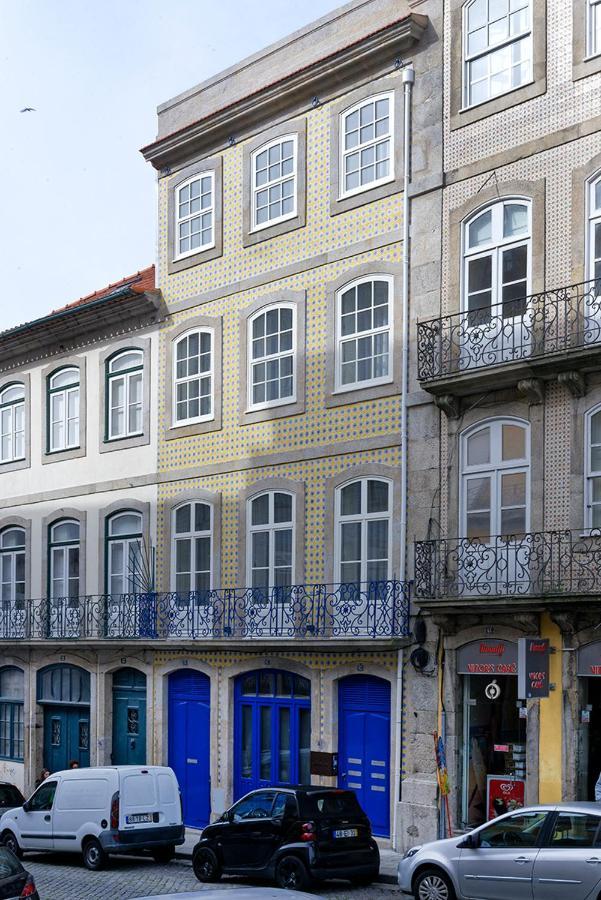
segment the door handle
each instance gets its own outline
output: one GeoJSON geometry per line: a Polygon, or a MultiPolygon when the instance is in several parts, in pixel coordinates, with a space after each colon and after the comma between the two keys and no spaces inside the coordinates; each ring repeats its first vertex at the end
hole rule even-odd
{"type": "Polygon", "coordinates": [[[49,815],[45,815],[44,817],[44,821],[49,822],[51,821],[51,816],[49,815]]]}
{"type": "Polygon", "coordinates": [[[530,861],[528,857],[523,856],[519,856],[521,857],[514,858],[514,862],[522,864],[530,861]]]}
{"type": "Polygon", "coordinates": [[[598,864],[601,860],[601,859],[596,857],[585,859],[586,863],[593,864],[598,864]]]}

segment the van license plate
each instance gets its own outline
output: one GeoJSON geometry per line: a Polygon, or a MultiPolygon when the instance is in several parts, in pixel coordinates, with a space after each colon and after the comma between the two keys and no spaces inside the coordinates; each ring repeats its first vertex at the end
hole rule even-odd
{"type": "Polygon", "coordinates": [[[358,836],[358,829],[354,828],[349,829],[342,829],[333,831],[333,838],[352,838],[358,836]]]}
{"type": "Polygon", "coordinates": [[[131,824],[150,823],[154,820],[151,813],[146,813],[144,814],[140,814],[126,815],[126,824],[131,824]]]}

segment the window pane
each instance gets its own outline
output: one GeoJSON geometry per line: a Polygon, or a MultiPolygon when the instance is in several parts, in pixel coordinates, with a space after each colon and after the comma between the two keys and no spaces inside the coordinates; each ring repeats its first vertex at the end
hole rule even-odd
{"type": "Polygon", "coordinates": [[[253,710],[251,706],[242,705],[242,755],[241,771],[242,777],[247,779],[252,777],[252,748],[253,744],[252,733],[252,718],[253,710]]]}
{"type": "Polygon", "coordinates": [[[292,495],[276,492],[274,495],[274,522],[279,523],[292,521],[292,495]]]}
{"type": "Polygon", "coordinates": [[[504,424],[502,427],[502,458],[504,461],[518,459],[524,459],[526,454],[525,444],[526,440],[526,432],[523,427],[515,425],[504,424]]]}
{"type": "Polygon", "coordinates": [[[466,537],[470,540],[476,540],[484,542],[488,541],[490,537],[490,515],[487,511],[480,513],[468,513],[466,517],[467,522],[466,537]]]}
{"type": "Polygon", "coordinates": [[[361,525],[358,521],[357,523],[344,523],[341,527],[341,558],[343,562],[356,561],[361,559],[361,525]]]}
{"type": "Polygon", "coordinates": [[[79,538],[79,524],[76,522],[64,522],[57,525],[52,528],[52,538],[53,542],[77,541],[79,538]]]}
{"type": "Polygon", "coordinates": [[[369,479],[367,486],[367,513],[385,512],[388,511],[389,503],[388,498],[389,490],[389,486],[387,482],[379,481],[369,479]]]}
{"type": "Polygon", "coordinates": [[[114,516],[110,519],[109,526],[109,533],[113,535],[136,534],[141,532],[141,516],[134,513],[127,513],[114,516]]]}
{"type": "Polygon", "coordinates": [[[264,780],[271,781],[271,707],[260,706],[260,778],[264,780]]]}
{"type": "Polygon", "coordinates": [[[299,708],[299,759],[298,763],[299,781],[302,784],[311,784],[310,769],[310,745],[311,723],[311,709],[299,708]]]}
{"type": "MultiPolygon", "coordinates": [[[[474,260],[470,260],[468,266],[468,290],[471,295],[477,292],[490,291],[492,283],[492,256],[485,256],[474,260]]],[[[484,300],[479,306],[487,305],[484,300]]]]}
{"type": "Polygon", "coordinates": [[[341,501],[341,516],[361,514],[361,482],[358,481],[343,487],[340,493],[341,501]]]}
{"type": "Polygon", "coordinates": [[[176,573],[191,573],[191,543],[190,539],[180,539],[176,541],[176,573]]]}
{"type": "Polygon", "coordinates": [[[264,494],[252,500],[251,506],[252,514],[252,524],[255,525],[267,524],[269,520],[269,494],[264,494]]]}
{"type": "Polygon", "coordinates": [[[477,247],[483,244],[489,243],[492,239],[492,211],[488,210],[480,215],[469,225],[468,232],[468,241],[471,248],[477,247]]]}
{"type": "Polygon", "coordinates": [[[279,782],[284,783],[290,782],[291,778],[290,763],[291,733],[290,735],[290,707],[283,707],[279,709],[279,743],[278,776],[279,782]]]}
{"type": "Polygon", "coordinates": [[[549,844],[551,848],[584,849],[593,848],[595,844],[595,837],[601,821],[601,817],[593,814],[580,814],[579,813],[560,813],[555,822],[549,844]]]}
{"type": "Polygon", "coordinates": [[[367,535],[367,556],[369,560],[387,560],[388,556],[388,520],[376,520],[367,523],[368,530],[367,535]]]}
{"type": "Polygon", "coordinates": [[[190,504],[185,505],[176,510],[175,517],[175,529],[177,533],[190,533],[191,513],[190,504]]]}
{"type": "Polygon", "coordinates": [[[526,473],[516,473],[506,474],[502,476],[501,496],[501,502],[503,507],[512,506],[525,505],[526,501],[526,473]]]}
{"type": "Polygon", "coordinates": [[[198,532],[206,531],[210,530],[211,524],[211,508],[208,504],[200,503],[195,503],[195,530],[198,532]]]}
{"type": "Polygon", "coordinates": [[[490,462],[490,428],[484,428],[469,437],[467,441],[467,466],[486,464],[490,462]]]}
{"type": "Polygon", "coordinates": [[[481,478],[472,478],[468,479],[466,484],[467,496],[467,511],[480,510],[486,510],[490,509],[491,501],[491,481],[489,477],[483,477],[481,478]]]}
{"type": "Polygon", "coordinates": [[[535,847],[543,824],[547,816],[547,812],[540,812],[524,813],[506,818],[499,822],[490,825],[480,831],[480,843],[483,848],[497,847],[518,846],[522,849],[535,847]]]}
{"type": "Polygon", "coordinates": [[[526,516],[525,508],[518,508],[516,509],[505,509],[501,511],[501,534],[505,537],[519,536],[524,534],[525,530],[526,516]]]}
{"type": "Polygon", "coordinates": [[[269,532],[259,532],[252,535],[252,568],[268,568],[269,560],[269,532]]]}
{"type": "Polygon", "coordinates": [[[504,233],[504,237],[509,237],[528,233],[528,216],[527,207],[522,204],[506,204],[504,207],[504,225],[503,229],[504,233]]]}

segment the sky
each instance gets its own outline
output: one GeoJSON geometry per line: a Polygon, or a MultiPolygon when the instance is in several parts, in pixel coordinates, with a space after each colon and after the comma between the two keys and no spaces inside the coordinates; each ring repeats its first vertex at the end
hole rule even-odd
{"type": "Polygon", "coordinates": [[[156,107],[164,101],[339,6],[343,0],[173,0],[0,0],[0,268],[1,274],[0,329],[31,320],[153,263],[156,249],[156,173],[138,151],[156,137],[156,107]],[[35,107],[33,112],[19,112],[25,107],[35,107]]]}

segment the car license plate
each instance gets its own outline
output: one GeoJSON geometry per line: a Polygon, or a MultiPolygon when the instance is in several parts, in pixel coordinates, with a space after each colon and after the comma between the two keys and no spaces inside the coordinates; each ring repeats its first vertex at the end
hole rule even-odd
{"type": "Polygon", "coordinates": [[[151,813],[145,813],[141,814],[126,815],[126,824],[131,824],[150,823],[154,820],[151,813]]]}
{"type": "Polygon", "coordinates": [[[352,838],[358,836],[358,829],[353,828],[346,829],[334,830],[333,833],[334,838],[352,838]]]}

